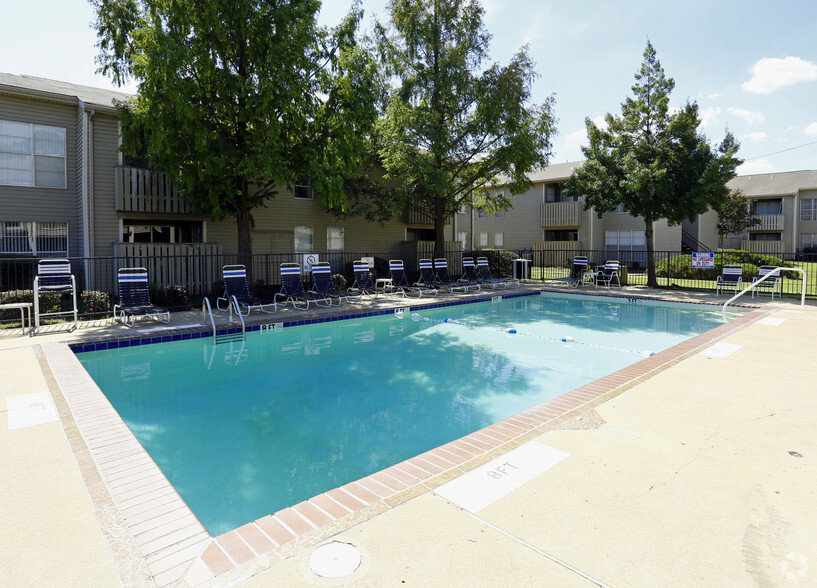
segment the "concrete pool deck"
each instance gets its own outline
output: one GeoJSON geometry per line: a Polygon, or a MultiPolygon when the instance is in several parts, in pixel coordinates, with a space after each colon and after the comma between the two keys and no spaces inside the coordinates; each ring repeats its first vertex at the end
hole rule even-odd
{"type": "MultiPolygon", "coordinates": [[[[276,551],[233,566],[230,572],[214,577],[188,569],[177,585],[318,586],[363,586],[401,584],[464,586],[495,584],[581,586],[606,585],[814,585],[817,580],[817,521],[813,460],[817,454],[814,343],[817,338],[817,305],[798,306],[795,301],[762,299],[760,311],[742,327],[714,340],[723,352],[705,356],[693,349],[644,378],[638,378],[448,473],[444,479],[417,485],[391,507],[328,530],[316,529],[308,541],[294,542],[286,552],[276,551]],[[570,456],[472,514],[441,495],[440,484],[531,442],[563,451],[570,456]],[[354,545],[362,553],[361,565],[350,575],[337,579],[321,578],[310,569],[309,559],[319,544],[333,541],[354,545]]],[[[3,473],[0,575],[8,586],[153,584],[146,563],[133,560],[125,575],[121,561],[135,555],[112,552],[111,527],[118,515],[115,502],[105,505],[106,482],[88,477],[87,457],[70,426],[71,412],[55,398],[59,419],[8,429],[14,407],[5,402],[6,423],[0,422],[3,473]]],[[[0,336],[3,399],[47,392],[54,382],[41,348],[56,340],[105,337],[128,329],[99,323],[70,334],[57,332],[30,337],[0,336]]],[[[702,294],[633,288],[625,293],[704,302],[715,298],[702,294]]],[[[267,320],[283,320],[280,312],[267,320]]]]}

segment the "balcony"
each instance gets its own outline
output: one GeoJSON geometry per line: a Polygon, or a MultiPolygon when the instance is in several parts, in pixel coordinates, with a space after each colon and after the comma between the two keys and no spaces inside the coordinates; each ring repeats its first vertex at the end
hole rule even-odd
{"type": "Polygon", "coordinates": [[[579,227],[581,223],[581,213],[583,209],[583,203],[576,201],[574,202],[566,202],[546,203],[540,205],[540,226],[544,228],[558,228],[579,227]]]}
{"type": "Polygon", "coordinates": [[[164,173],[146,169],[122,166],[116,166],[115,171],[115,190],[117,212],[138,212],[187,214],[191,212],[189,205],[179,193],[174,185],[164,173]]]}
{"type": "Polygon", "coordinates": [[[780,240],[778,241],[741,241],[741,250],[753,253],[772,254],[785,253],[787,245],[785,241],[780,240]]]}
{"type": "Polygon", "coordinates": [[[784,224],[785,216],[782,214],[759,214],[755,215],[760,219],[760,223],[748,229],[750,231],[784,231],[784,224]]]}
{"type": "Polygon", "coordinates": [[[426,203],[422,202],[420,198],[416,197],[412,197],[409,203],[404,210],[402,217],[403,222],[407,224],[432,225],[434,224],[434,218],[432,213],[426,203]]]}

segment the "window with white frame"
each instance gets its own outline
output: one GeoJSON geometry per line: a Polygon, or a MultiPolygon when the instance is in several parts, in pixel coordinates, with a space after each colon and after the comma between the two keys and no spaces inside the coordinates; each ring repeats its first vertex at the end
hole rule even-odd
{"type": "Polygon", "coordinates": [[[479,247],[482,248],[486,248],[488,245],[488,233],[479,233],[479,247]]]}
{"type": "Polygon", "coordinates": [[[310,181],[309,176],[302,175],[297,178],[294,188],[294,197],[297,199],[313,199],[313,194],[310,181]]]}
{"type": "Polygon", "coordinates": [[[502,248],[504,245],[504,233],[495,233],[494,236],[494,247],[497,248],[502,248]]]}
{"type": "Polygon", "coordinates": [[[645,254],[646,250],[646,242],[645,233],[641,231],[635,231],[626,230],[622,231],[605,231],[605,246],[608,257],[612,259],[617,259],[622,262],[637,261],[642,261],[646,258],[645,254]]]}
{"type": "Polygon", "coordinates": [[[817,221],[817,199],[813,198],[809,199],[803,199],[800,201],[801,221],[817,221]]]}
{"type": "Polygon", "coordinates": [[[66,130],[63,128],[7,121],[0,121],[0,185],[11,185],[56,188],[66,188],[66,130]]]}
{"type": "Polygon", "coordinates": [[[817,233],[800,233],[800,249],[809,248],[817,248],[817,233]]]}
{"type": "Polygon", "coordinates": [[[327,226],[327,251],[344,251],[344,227],[335,227],[327,226]]]}
{"type": "Polygon", "coordinates": [[[45,257],[68,257],[68,222],[0,221],[0,254],[45,257]]]}
{"type": "Polygon", "coordinates": [[[468,234],[467,232],[458,232],[457,235],[457,241],[458,241],[462,244],[463,248],[465,248],[468,234]]]}
{"type": "Polygon", "coordinates": [[[294,249],[295,253],[310,253],[313,251],[314,237],[314,229],[310,226],[294,226],[294,249]]]}

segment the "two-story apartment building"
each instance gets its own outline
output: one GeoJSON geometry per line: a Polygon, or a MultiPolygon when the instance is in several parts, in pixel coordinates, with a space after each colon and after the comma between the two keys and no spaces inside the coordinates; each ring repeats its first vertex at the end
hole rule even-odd
{"type": "MultiPolygon", "coordinates": [[[[130,257],[147,254],[189,256],[237,254],[237,232],[233,219],[213,220],[192,213],[189,205],[164,175],[147,169],[144,162],[128,160],[119,152],[120,132],[116,103],[130,99],[127,94],[38,78],[0,73],[0,255],[62,256],[75,258],[130,257]]],[[[254,254],[357,252],[400,252],[433,234],[430,217],[413,210],[380,225],[356,217],[340,219],[325,211],[307,181],[291,190],[285,188],[254,213],[256,223],[252,237],[254,254]]],[[[90,269],[84,279],[90,280],[90,269]]]]}
{"type": "MultiPolygon", "coordinates": [[[[632,216],[622,209],[603,214],[600,219],[593,209],[584,210],[584,197],[570,198],[563,193],[562,187],[582,161],[551,165],[530,175],[533,185],[527,192],[512,198],[513,209],[490,215],[477,209],[460,211],[456,223],[457,235],[467,249],[500,248],[515,250],[529,249],[564,252],[586,250],[603,251],[633,265],[638,265],[646,248],[643,218],[632,216]]],[[[741,190],[762,222],[742,235],[732,235],[724,242],[724,247],[766,252],[798,252],[817,243],[817,170],[738,176],[728,184],[732,190],[741,190]]],[[[720,240],[716,229],[717,213],[709,210],[694,221],[672,226],[665,221],[656,222],[654,234],[656,251],[715,250],[720,240]]]]}

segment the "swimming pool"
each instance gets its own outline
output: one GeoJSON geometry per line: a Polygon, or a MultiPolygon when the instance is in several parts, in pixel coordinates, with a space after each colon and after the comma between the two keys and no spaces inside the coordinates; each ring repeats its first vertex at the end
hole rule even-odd
{"type": "Polygon", "coordinates": [[[78,354],[81,362],[208,531],[215,535],[428,450],[559,395],[721,323],[717,314],[695,310],[574,297],[529,296],[493,303],[489,302],[251,333],[244,344],[213,346],[205,339],[78,354]]]}

